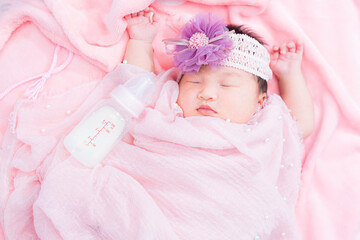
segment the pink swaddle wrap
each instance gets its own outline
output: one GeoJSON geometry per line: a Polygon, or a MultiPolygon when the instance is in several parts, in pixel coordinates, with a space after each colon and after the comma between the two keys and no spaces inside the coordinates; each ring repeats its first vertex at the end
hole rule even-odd
{"type": "MultiPolygon", "coordinates": [[[[158,76],[159,90],[154,97],[153,105],[147,108],[138,120],[134,121],[131,129],[132,141],[121,141],[104,160],[101,165],[94,169],[84,167],[66,151],[61,140],[55,146],[49,142],[44,161],[28,158],[24,154],[16,153],[13,161],[20,165],[22,161],[27,161],[29,169],[22,169],[23,174],[16,174],[14,189],[5,209],[5,225],[17,221],[18,227],[6,228],[8,236],[29,236],[44,239],[258,239],[299,239],[294,213],[300,181],[302,147],[295,123],[283,101],[276,95],[271,95],[263,109],[255,115],[248,124],[237,124],[210,117],[182,117],[182,111],[176,103],[178,88],[175,71],[171,70],[158,76]],[[21,202],[24,207],[18,208],[16,202],[21,202]],[[22,156],[20,160],[15,157],[22,156]]],[[[109,92],[116,82],[125,82],[131,74],[136,74],[143,71],[133,66],[122,64],[104,79],[75,115],[79,116],[86,112],[86,107],[97,101],[96,94],[109,92]]],[[[56,126],[60,136],[68,130],[69,121],[56,126]]],[[[19,116],[20,127],[22,120],[21,110],[19,116]]]]}

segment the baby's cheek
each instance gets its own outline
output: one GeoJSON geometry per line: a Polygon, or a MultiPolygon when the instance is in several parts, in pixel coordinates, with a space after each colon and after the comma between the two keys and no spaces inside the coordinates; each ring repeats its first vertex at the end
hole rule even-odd
{"type": "Polygon", "coordinates": [[[177,103],[182,110],[183,111],[183,115],[184,117],[188,117],[189,113],[189,107],[187,103],[186,102],[186,98],[183,97],[179,95],[179,96],[176,103],[177,103]]]}
{"type": "Polygon", "coordinates": [[[240,100],[231,100],[232,104],[228,104],[223,108],[226,109],[223,113],[224,116],[229,116],[227,117],[232,121],[230,122],[242,123],[246,123],[250,120],[254,113],[254,112],[251,106],[253,104],[246,104],[243,102],[236,102],[240,100]]]}
{"type": "Polygon", "coordinates": [[[194,92],[190,90],[185,88],[181,88],[179,92],[179,95],[177,100],[177,104],[180,106],[184,113],[189,114],[195,103],[195,97],[194,92]]]}

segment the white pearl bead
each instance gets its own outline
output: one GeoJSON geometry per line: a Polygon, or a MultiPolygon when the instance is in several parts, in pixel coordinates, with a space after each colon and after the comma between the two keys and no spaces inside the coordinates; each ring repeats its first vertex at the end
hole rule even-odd
{"type": "Polygon", "coordinates": [[[127,60],[123,60],[123,64],[127,64],[127,60]]]}
{"type": "Polygon", "coordinates": [[[247,132],[251,132],[251,129],[249,128],[246,129],[247,132]]]}
{"type": "Polygon", "coordinates": [[[288,199],[285,197],[282,199],[285,201],[288,199]]]}
{"type": "Polygon", "coordinates": [[[66,112],[67,115],[70,115],[71,113],[70,109],[69,111],[68,109],[66,112]]]}
{"type": "Polygon", "coordinates": [[[281,140],[284,142],[287,140],[284,138],[281,140]]]}
{"type": "Polygon", "coordinates": [[[47,104],[46,107],[46,109],[50,109],[51,105],[49,104],[47,104]]]}
{"type": "Polygon", "coordinates": [[[257,123],[259,122],[255,121],[255,125],[259,124],[257,123]]]}
{"type": "Polygon", "coordinates": [[[279,114],[278,119],[281,120],[282,118],[281,114],[280,116],[279,114]]]}
{"type": "Polygon", "coordinates": [[[41,130],[42,133],[45,133],[46,131],[45,127],[44,129],[43,127],[41,130]]]}
{"type": "Polygon", "coordinates": [[[282,164],[281,163],[280,168],[284,168],[284,165],[282,164]]]}
{"type": "Polygon", "coordinates": [[[275,186],[275,189],[278,189],[278,186],[275,186]]]}
{"type": "Polygon", "coordinates": [[[232,121],[228,118],[227,120],[226,118],[226,122],[230,123],[228,122],[232,121]]]}
{"type": "Polygon", "coordinates": [[[259,236],[255,236],[255,239],[260,239],[260,237],[259,236]]]}
{"type": "Polygon", "coordinates": [[[292,163],[288,166],[293,167],[294,167],[294,164],[292,163]]]}
{"type": "Polygon", "coordinates": [[[266,143],[270,141],[269,137],[268,139],[267,137],[265,140],[266,143]]]}
{"type": "Polygon", "coordinates": [[[268,214],[267,216],[266,214],[265,219],[268,220],[269,218],[268,214]]]}
{"type": "Polygon", "coordinates": [[[285,234],[287,233],[283,232],[281,234],[283,237],[287,235],[285,234]]]}

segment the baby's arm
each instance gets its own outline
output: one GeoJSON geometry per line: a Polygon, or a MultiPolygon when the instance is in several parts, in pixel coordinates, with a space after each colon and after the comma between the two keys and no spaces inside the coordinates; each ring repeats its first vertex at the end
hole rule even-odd
{"type": "Polygon", "coordinates": [[[280,47],[276,46],[273,47],[272,59],[270,65],[274,74],[276,75],[279,81],[280,94],[286,104],[287,104],[288,108],[292,110],[292,114],[297,120],[298,127],[303,134],[303,138],[305,138],[312,133],[314,125],[314,112],[312,99],[301,70],[301,64],[303,52],[303,45],[300,43],[289,42],[291,43],[284,44],[280,47]]]}
{"type": "Polygon", "coordinates": [[[152,8],[148,8],[143,11],[126,16],[127,21],[128,25],[128,31],[130,39],[128,41],[124,59],[125,59],[127,63],[135,65],[149,71],[154,72],[153,49],[152,42],[157,32],[158,28],[158,23],[155,16],[154,12],[152,8]]]}

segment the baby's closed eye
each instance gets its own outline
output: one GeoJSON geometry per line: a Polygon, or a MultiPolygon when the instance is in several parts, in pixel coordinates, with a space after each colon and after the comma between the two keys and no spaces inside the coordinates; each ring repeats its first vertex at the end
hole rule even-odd
{"type": "Polygon", "coordinates": [[[199,84],[202,82],[199,80],[194,79],[192,80],[187,80],[186,82],[194,84],[199,84]]]}
{"type": "Polygon", "coordinates": [[[221,83],[220,81],[220,86],[223,87],[239,87],[239,83],[238,82],[230,81],[222,81],[221,83]]]}

